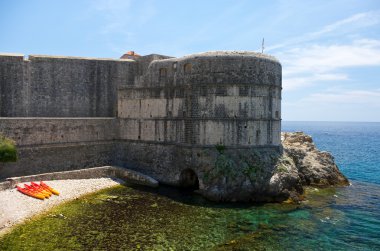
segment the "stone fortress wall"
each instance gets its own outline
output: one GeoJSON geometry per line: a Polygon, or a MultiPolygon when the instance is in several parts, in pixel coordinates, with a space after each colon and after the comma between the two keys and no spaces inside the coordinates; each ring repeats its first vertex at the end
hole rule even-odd
{"type": "Polygon", "coordinates": [[[24,59],[24,55],[0,55],[0,117],[116,117],[117,113],[116,107],[117,103],[117,87],[124,85],[129,85],[133,84],[134,69],[137,63],[131,60],[111,60],[64,57],[43,56],[31,55],[28,59],[24,59]]]}
{"type": "Polygon", "coordinates": [[[22,55],[0,55],[0,132],[16,141],[20,151],[20,160],[16,163],[11,163],[0,166],[0,179],[12,176],[52,171],[68,170],[101,165],[116,165],[127,166],[153,176],[161,182],[178,185],[182,170],[191,169],[201,177],[199,165],[210,164],[210,159],[204,151],[219,145],[238,150],[249,149],[280,149],[281,109],[281,64],[272,57],[252,52],[210,52],[178,58],[156,55],[149,55],[133,60],[114,60],[45,56],[31,56],[26,61],[22,55]]]}
{"type": "Polygon", "coordinates": [[[152,61],[149,70],[133,87],[126,86],[119,89],[119,96],[118,115],[124,125],[128,127],[126,139],[161,142],[168,142],[195,145],[208,145],[223,144],[227,146],[251,146],[280,145],[280,137],[281,71],[279,63],[265,58],[260,58],[255,54],[215,54],[193,55],[186,57],[152,61]]]}

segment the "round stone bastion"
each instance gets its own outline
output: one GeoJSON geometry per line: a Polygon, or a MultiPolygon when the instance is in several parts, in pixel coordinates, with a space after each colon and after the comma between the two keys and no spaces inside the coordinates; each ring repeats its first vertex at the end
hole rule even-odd
{"type": "MultiPolygon", "coordinates": [[[[146,72],[135,84],[134,91],[129,91],[123,96],[128,104],[142,108],[137,123],[141,131],[133,148],[143,145],[151,154],[148,161],[145,154],[138,157],[135,150],[131,158],[138,159],[140,164],[145,161],[144,170],[162,183],[196,188],[207,197],[217,200],[256,200],[251,196],[264,192],[263,180],[269,181],[271,171],[274,167],[272,159],[278,157],[281,151],[281,64],[273,57],[264,54],[252,52],[223,52],[202,53],[176,58],[153,60],[149,65],[146,72]],[[143,97],[145,101],[141,103],[137,100],[143,97]],[[242,190],[241,196],[235,195],[242,190]],[[255,186],[263,186],[257,190],[255,186]],[[130,100],[136,98],[136,103],[130,100]]],[[[119,108],[129,120],[134,116],[132,111],[124,111],[119,108]]]]}

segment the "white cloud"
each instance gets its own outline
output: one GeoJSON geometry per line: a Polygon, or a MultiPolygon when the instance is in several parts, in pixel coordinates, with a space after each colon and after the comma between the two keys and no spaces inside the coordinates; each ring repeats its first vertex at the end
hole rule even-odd
{"type": "Polygon", "coordinates": [[[309,37],[314,38],[319,37],[328,33],[330,33],[343,28],[345,26],[349,26],[350,30],[354,29],[353,28],[352,26],[357,26],[354,28],[361,28],[374,25],[379,23],[380,21],[380,11],[369,11],[371,12],[367,12],[355,14],[345,19],[341,20],[329,25],[327,25],[320,30],[309,34],[309,37]]]}
{"type": "Polygon", "coordinates": [[[378,111],[380,108],[380,89],[373,89],[371,90],[350,90],[330,91],[315,93],[296,101],[291,102],[287,101],[283,102],[283,120],[306,120],[313,121],[317,120],[334,121],[380,121],[380,114],[378,111]]]}
{"type": "Polygon", "coordinates": [[[297,100],[283,100],[283,119],[288,120],[316,120],[339,121],[380,121],[380,113],[376,112],[380,109],[380,89],[375,88],[364,90],[360,87],[352,88],[352,83],[358,82],[349,75],[352,68],[376,67],[380,66],[380,39],[365,38],[371,34],[361,29],[365,27],[377,28],[380,21],[380,11],[374,12],[360,13],[326,26],[318,31],[306,34],[293,40],[277,46],[277,56],[283,64],[283,86],[285,91],[304,90],[308,87],[319,84],[330,84],[324,86],[325,90],[305,95],[305,91],[300,92],[303,96],[297,100]],[[351,90],[340,88],[345,81],[351,81],[351,90]]]}
{"type": "Polygon", "coordinates": [[[331,72],[339,68],[363,66],[373,66],[380,65],[380,40],[373,40],[363,39],[354,41],[350,44],[342,45],[314,45],[306,47],[293,49],[282,53],[280,55],[285,66],[284,75],[298,74],[304,72],[311,72],[322,73],[331,72]]]}
{"type": "Polygon", "coordinates": [[[360,13],[355,14],[349,17],[335,22],[327,25],[323,27],[319,30],[314,32],[307,33],[295,38],[287,40],[283,43],[270,46],[265,50],[270,51],[291,46],[297,46],[298,44],[313,41],[327,35],[340,36],[346,33],[351,33],[356,30],[375,25],[380,23],[380,10],[375,10],[377,11],[372,11],[360,13]]]}
{"type": "Polygon", "coordinates": [[[336,72],[339,70],[350,67],[380,66],[380,40],[361,39],[354,41],[350,44],[340,45],[316,45],[306,46],[302,48],[296,48],[280,53],[278,56],[283,65],[283,82],[284,89],[295,89],[307,85],[311,85],[323,81],[327,81],[346,80],[350,79],[347,73],[336,72]]]}
{"type": "Polygon", "coordinates": [[[380,23],[380,10],[359,13],[325,26],[317,31],[308,33],[285,42],[268,48],[268,50],[273,50],[282,63],[283,67],[283,86],[285,90],[293,90],[325,81],[345,81],[351,79],[346,68],[353,67],[380,66],[380,40],[376,39],[367,39],[357,35],[356,32],[366,27],[371,27],[380,23]],[[340,42],[331,43],[327,42],[331,36],[336,36],[340,42]],[[352,41],[353,37],[357,38],[352,41]]]}
{"type": "Polygon", "coordinates": [[[285,90],[290,90],[297,89],[301,87],[309,86],[319,81],[348,80],[348,76],[344,74],[312,74],[312,75],[305,77],[284,77],[283,82],[283,86],[285,90]]]}
{"type": "Polygon", "coordinates": [[[305,102],[319,103],[340,104],[367,104],[367,105],[380,107],[380,89],[379,89],[369,91],[367,90],[352,90],[340,92],[332,92],[316,93],[311,95],[303,100],[305,102]]]}

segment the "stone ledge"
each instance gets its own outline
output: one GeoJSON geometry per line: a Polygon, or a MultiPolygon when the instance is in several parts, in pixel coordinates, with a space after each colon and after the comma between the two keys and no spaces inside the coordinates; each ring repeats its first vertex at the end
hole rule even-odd
{"type": "Polygon", "coordinates": [[[116,120],[119,118],[115,117],[0,117],[0,120],[40,120],[38,121],[45,120],[63,120],[67,121],[76,120],[116,120]]]}
{"type": "Polygon", "coordinates": [[[60,172],[46,173],[34,175],[27,176],[15,177],[7,178],[5,182],[0,182],[0,191],[13,188],[16,184],[24,182],[44,180],[54,180],[77,179],[105,178],[104,177],[123,179],[122,180],[135,184],[147,186],[152,187],[158,187],[159,184],[158,181],[148,176],[141,173],[124,168],[115,166],[105,166],[101,167],[97,167],[77,170],[60,172]]]}
{"type": "Polygon", "coordinates": [[[59,59],[78,60],[86,60],[101,61],[120,62],[135,62],[134,60],[128,59],[123,59],[105,58],[100,58],[86,57],[68,56],[50,55],[29,55],[29,60],[38,59],[59,59]]]}

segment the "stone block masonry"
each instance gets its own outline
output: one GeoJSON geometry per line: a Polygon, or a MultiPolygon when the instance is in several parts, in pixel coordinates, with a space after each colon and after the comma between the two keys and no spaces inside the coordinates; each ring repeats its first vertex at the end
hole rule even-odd
{"type": "Polygon", "coordinates": [[[116,118],[39,118],[33,117],[35,118],[0,118],[0,131],[4,134],[16,141],[18,146],[48,145],[66,143],[80,143],[95,142],[112,141],[118,138],[118,122],[116,118]]]}
{"type": "Polygon", "coordinates": [[[275,58],[266,55],[252,52],[208,52],[177,58],[153,54],[130,60],[116,60],[45,56],[30,56],[27,60],[21,55],[0,55],[0,132],[16,141],[20,154],[19,162],[0,166],[0,180],[12,176],[28,175],[50,171],[70,170],[93,166],[112,165],[125,166],[150,175],[161,182],[175,185],[188,184],[184,177],[197,177],[201,191],[206,187],[204,176],[213,165],[224,147],[237,159],[255,150],[264,155],[280,151],[281,111],[281,65],[275,58]]]}
{"type": "Polygon", "coordinates": [[[23,55],[0,55],[0,117],[115,117],[117,113],[117,88],[126,85],[132,85],[136,62],[129,60],[112,60],[66,57],[40,56],[32,55],[26,60],[23,55]]]}
{"type": "Polygon", "coordinates": [[[254,53],[235,53],[220,52],[214,53],[196,54],[181,58],[174,58],[152,61],[146,74],[136,82],[134,86],[119,88],[118,115],[124,128],[127,128],[125,136],[121,128],[121,139],[138,140],[152,142],[168,142],[176,144],[211,146],[218,144],[229,146],[280,146],[281,80],[281,65],[273,59],[254,53]]]}
{"type": "Polygon", "coordinates": [[[115,141],[118,137],[118,122],[116,118],[0,118],[0,132],[15,140],[17,145],[19,158],[18,162],[4,165],[0,165],[0,179],[15,176],[30,175],[40,173],[77,169],[81,168],[98,166],[102,164],[107,165],[114,162],[115,141]]]}

